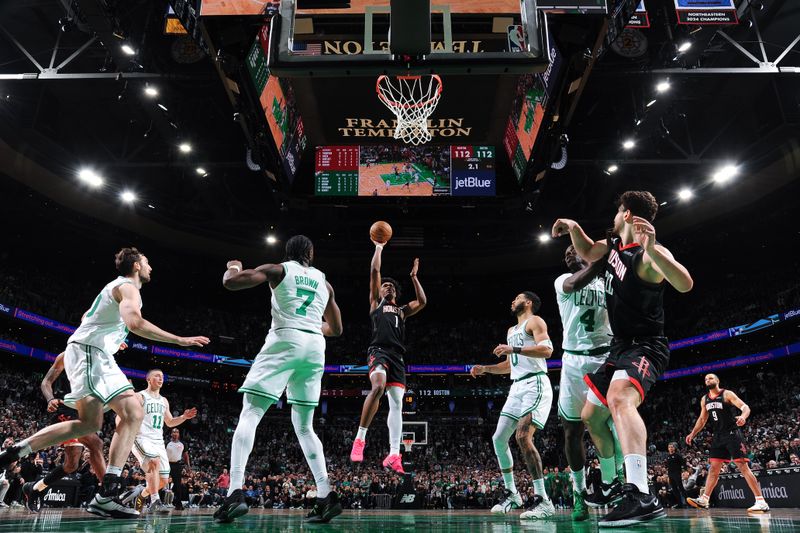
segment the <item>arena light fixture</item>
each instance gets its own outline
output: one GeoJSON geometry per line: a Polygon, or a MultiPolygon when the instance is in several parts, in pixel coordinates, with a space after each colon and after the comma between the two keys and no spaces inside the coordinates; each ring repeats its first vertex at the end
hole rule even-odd
{"type": "Polygon", "coordinates": [[[656,85],[656,88],[657,92],[662,93],[666,92],[670,89],[671,85],[668,81],[665,80],[660,82],[656,85]]]}
{"type": "Polygon", "coordinates": [[[538,235],[538,239],[540,243],[544,243],[548,242],[551,238],[546,232],[543,232],[538,235]]]}
{"type": "Polygon", "coordinates": [[[196,167],[195,171],[196,171],[197,174],[203,177],[207,176],[207,171],[202,167],[196,167]]]}
{"type": "Polygon", "coordinates": [[[607,168],[607,172],[609,173],[613,173],[617,171],[619,169],[618,165],[614,164],[612,164],[607,168]]]}
{"type": "Polygon", "coordinates": [[[96,188],[102,186],[104,181],[103,178],[93,171],[93,170],[86,168],[80,170],[78,175],[80,180],[91,186],[96,188]]]}
{"type": "Polygon", "coordinates": [[[688,188],[682,188],[678,193],[678,198],[683,201],[686,201],[692,198],[694,194],[692,190],[688,188]]]}
{"type": "Polygon", "coordinates": [[[678,52],[683,53],[689,50],[692,46],[692,42],[688,40],[681,42],[677,48],[678,52]]]}
{"type": "Polygon", "coordinates": [[[131,204],[136,201],[136,196],[133,192],[129,190],[124,190],[120,195],[120,199],[124,202],[130,204],[131,204]]]}
{"type": "Polygon", "coordinates": [[[635,147],[635,141],[632,139],[628,139],[624,141],[622,145],[624,149],[629,150],[635,147]]]}
{"type": "Polygon", "coordinates": [[[738,167],[732,164],[728,164],[720,168],[714,173],[712,177],[713,181],[719,184],[723,184],[731,180],[738,172],[738,167]]]}
{"type": "Polygon", "coordinates": [[[185,143],[182,143],[178,146],[179,150],[183,153],[189,153],[192,151],[192,147],[189,143],[183,142],[185,143]]]}
{"type": "Polygon", "coordinates": [[[168,108],[162,104],[161,103],[157,103],[158,107],[162,109],[163,111],[168,112],[168,108]]]}
{"type": "Polygon", "coordinates": [[[277,238],[273,235],[268,235],[265,240],[266,240],[266,243],[270,245],[273,245],[277,243],[277,238]]]}
{"type": "Polygon", "coordinates": [[[155,87],[148,85],[144,88],[144,92],[147,96],[152,98],[158,96],[158,91],[155,87]]]}
{"type": "Polygon", "coordinates": [[[647,109],[648,108],[655,104],[657,101],[658,100],[654,99],[652,100],[646,104],[647,109]]]}
{"type": "Polygon", "coordinates": [[[136,51],[133,47],[126,43],[121,45],[121,48],[122,52],[129,56],[133,56],[136,55],[136,51]]]}

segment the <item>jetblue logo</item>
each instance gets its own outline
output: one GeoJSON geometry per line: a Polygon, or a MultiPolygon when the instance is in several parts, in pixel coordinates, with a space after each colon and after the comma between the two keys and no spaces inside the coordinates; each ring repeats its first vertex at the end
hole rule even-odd
{"type": "Polygon", "coordinates": [[[0,312],[7,313],[5,314],[10,314],[11,310],[10,307],[8,307],[2,304],[0,304],[0,312]]]}
{"type": "Polygon", "coordinates": [[[495,182],[494,178],[470,176],[468,177],[458,177],[453,180],[452,187],[452,195],[457,196],[493,196],[495,193],[495,182]]]}

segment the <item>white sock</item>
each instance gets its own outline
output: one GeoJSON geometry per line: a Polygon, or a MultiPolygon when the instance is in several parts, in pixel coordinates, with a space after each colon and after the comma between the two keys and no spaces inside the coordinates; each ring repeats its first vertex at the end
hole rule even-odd
{"type": "Polygon", "coordinates": [[[20,458],[24,458],[32,453],[32,449],[29,443],[28,439],[24,439],[15,445],[20,448],[18,454],[20,458]]]}
{"type": "Polygon", "coordinates": [[[121,476],[122,471],[122,467],[120,466],[116,466],[108,465],[106,470],[106,474],[110,474],[116,476],[121,476]]]}
{"type": "Polygon", "coordinates": [[[356,439],[365,441],[368,428],[359,426],[358,431],[356,437],[356,439]]]}
{"type": "Polygon", "coordinates": [[[616,476],[616,463],[615,458],[616,457],[612,456],[607,458],[599,457],[598,456],[600,465],[602,482],[605,484],[611,484],[616,476]]]}
{"type": "Polygon", "coordinates": [[[402,436],[402,402],[404,391],[401,387],[392,386],[386,388],[389,404],[389,413],[387,417],[387,424],[389,431],[390,451],[390,455],[395,455],[400,453],[400,443],[402,436]]]}
{"type": "Polygon", "coordinates": [[[256,429],[260,421],[268,409],[275,401],[245,392],[243,400],[243,406],[233,438],[231,448],[230,485],[227,493],[228,497],[236,490],[242,488],[245,474],[245,467],[253,447],[256,429]]]}
{"type": "Polygon", "coordinates": [[[513,493],[517,493],[517,489],[513,477],[513,458],[508,445],[508,440],[514,432],[516,428],[517,422],[505,416],[500,416],[496,431],[492,437],[494,449],[506,488],[513,493]]]}
{"type": "Polygon", "coordinates": [[[535,494],[541,496],[545,501],[550,500],[546,492],[544,481],[544,478],[540,478],[533,481],[534,491],[535,494]]]}
{"type": "Polygon", "coordinates": [[[151,503],[157,502],[160,501],[160,497],[158,492],[156,492],[150,495],[150,499],[151,503]]]}
{"type": "Polygon", "coordinates": [[[323,447],[321,442],[313,429],[313,419],[314,407],[307,406],[293,405],[291,415],[292,423],[300,445],[316,484],[318,498],[326,498],[331,491],[327,471],[323,447]]]}
{"type": "Polygon", "coordinates": [[[649,489],[647,479],[647,460],[645,456],[637,454],[629,454],[624,456],[627,483],[631,483],[637,486],[640,492],[647,494],[649,493],[649,489]]]}
{"type": "Polygon", "coordinates": [[[571,477],[574,491],[579,493],[586,490],[585,474],[583,469],[571,472],[571,477]]]}

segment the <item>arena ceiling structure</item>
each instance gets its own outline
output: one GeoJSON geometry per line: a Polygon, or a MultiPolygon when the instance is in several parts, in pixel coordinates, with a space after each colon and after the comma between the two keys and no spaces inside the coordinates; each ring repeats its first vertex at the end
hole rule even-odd
{"type": "MultiPolygon", "coordinates": [[[[168,15],[173,4],[166,1],[36,0],[4,3],[0,9],[0,160],[6,198],[29,188],[65,207],[186,249],[244,252],[261,243],[272,227],[282,233],[331,234],[330,253],[342,253],[365,239],[365,229],[378,214],[395,224],[399,245],[434,251],[479,246],[514,251],[535,242],[556,216],[572,216],[599,230],[607,225],[615,195],[626,189],[647,188],[662,201],[662,233],[687,228],[686,208],[692,207],[692,223],[744,206],[795,181],[800,169],[800,4],[788,0],[736,1],[738,25],[678,25],[672,0],[647,0],[649,27],[629,29],[595,60],[580,99],[576,101],[563,142],[566,155],[564,165],[518,183],[509,166],[498,161],[497,196],[490,198],[338,198],[313,196],[313,157],[307,157],[291,184],[282,178],[279,157],[263,148],[267,128],[251,119],[256,110],[241,106],[231,72],[244,70],[244,59],[263,21],[257,17],[225,17],[203,20],[188,35],[166,33],[167,25],[180,23],[168,15]],[[94,176],[103,178],[103,186],[95,189],[85,183],[94,176]],[[124,191],[134,194],[127,205],[119,202],[124,191]]],[[[528,260],[559,260],[554,251],[528,260]]]]}

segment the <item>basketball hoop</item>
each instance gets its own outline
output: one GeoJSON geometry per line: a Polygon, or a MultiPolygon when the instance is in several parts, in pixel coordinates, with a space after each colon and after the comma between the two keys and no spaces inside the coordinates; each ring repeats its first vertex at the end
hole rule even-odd
{"type": "Polygon", "coordinates": [[[410,452],[412,449],[412,445],[414,444],[414,440],[413,438],[411,439],[404,439],[402,440],[403,446],[405,452],[410,452]]]}
{"type": "Polygon", "coordinates": [[[409,144],[419,145],[430,141],[432,137],[427,128],[427,119],[433,113],[440,99],[443,86],[441,78],[435,74],[427,76],[391,76],[382,75],[377,78],[376,91],[380,100],[396,117],[397,123],[394,134],[394,139],[400,139],[409,144]]]}

